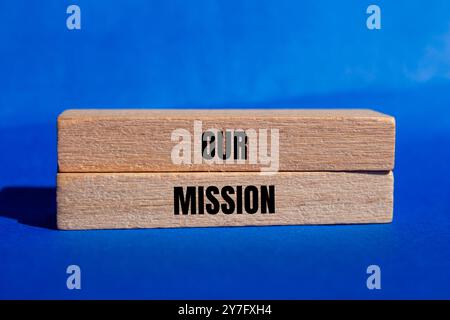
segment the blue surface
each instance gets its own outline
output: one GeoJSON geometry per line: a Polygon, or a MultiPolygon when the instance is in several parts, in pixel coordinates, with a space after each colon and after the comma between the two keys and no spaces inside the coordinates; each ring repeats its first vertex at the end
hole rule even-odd
{"type": "Polygon", "coordinates": [[[370,298],[450,298],[450,150],[450,1],[375,1],[382,9],[382,30],[370,31],[365,27],[365,8],[373,2],[357,1],[98,1],[73,1],[82,9],[82,30],[68,31],[65,25],[67,1],[1,1],[0,6],[0,224],[0,298],[370,298]],[[370,107],[394,115],[397,120],[394,223],[385,225],[262,227],[66,232],[55,230],[56,115],[68,107],[74,108],[135,107],[261,107],[370,107]],[[380,265],[382,272],[382,290],[369,291],[366,287],[366,267],[371,264],[380,265]],[[66,266],[76,264],[82,268],[82,290],[66,290],[66,266]]]}

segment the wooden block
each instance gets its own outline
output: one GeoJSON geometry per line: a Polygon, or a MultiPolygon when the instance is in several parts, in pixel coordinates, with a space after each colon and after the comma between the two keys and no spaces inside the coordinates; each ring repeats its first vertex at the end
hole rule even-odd
{"type": "Polygon", "coordinates": [[[188,171],[260,171],[264,164],[247,161],[243,164],[212,164],[203,163],[177,164],[172,162],[171,153],[177,142],[171,140],[172,132],[177,129],[185,129],[193,135],[192,147],[201,145],[201,140],[194,137],[194,121],[202,121],[202,129],[216,128],[222,131],[226,129],[254,129],[257,133],[260,129],[279,130],[279,165],[275,171],[391,171],[394,165],[395,121],[393,117],[369,110],[329,110],[68,110],[60,115],[58,121],[58,163],[60,172],[165,172],[188,171]]]}
{"type": "Polygon", "coordinates": [[[271,176],[264,176],[256,172],[236,173],[232,172],[220,173],[59,173],[57,179],[57,220],[59,229],[159,228],[164,227],[233,226],[262,225],[339,224],[364,223],[386,223],[392,221],[393,199],[393,176],[391,172],[284,172],[271,176]]]}

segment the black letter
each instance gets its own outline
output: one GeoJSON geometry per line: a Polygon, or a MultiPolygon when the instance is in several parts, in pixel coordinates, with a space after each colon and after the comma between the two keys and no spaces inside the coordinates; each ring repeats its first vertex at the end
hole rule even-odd
{"type": "Polygon", "coordinates": [[[261,213],[267,213],[267,208],[269,209],[269,213],[275,213],[275,187],[274,185],[270,185],[268,190],[267,186],[261,186],[261,213]]]}
{"type": "Polygon", "coordinates": [[[234,194],[234,189],[230,186],[226,186],[222,188],[221,192],[222,198],[223,198],[226,203],[222,203],[224,204],[221,204],[221,209],[224,214],[231,214],[234,212],[235,208],[235,204],[233,200],[229,195],[230,194],[234,194]],[[227,204],[225,204],[228,203],[228,207],[227,204]]]}
{"type": "Polygon", "coordinates": [[[209,160],[213,159],[215,155],[215,148],[216,150],[215,143],[215,136],[213,132],[209,131],[205,131],[202,135],[202,155],[204,159],[209,160]],[[209,147],[208,149],[208,145],[209,143],[209,147]],[[209,150],[209,155],[208,153],[209,150]]]}
{"type": "Polygon", "coordinates": [[[196,214],[196,188],[192,186],[188,187],[186,187],[186,198],[184,198],[183,189],[183,187],[174,187],[174,213],[175,215],[179,215],[179,207],[181,203],[182,210],[182,214],[185,215],[189,214],[189,202],[191,206],[191,214],[196,214]]]}
{"type": "Polygon", "coordinates": [[[241,159],[242,160],[247,160],[247,146],[248,140],[245,131],[237,131],[235,132],[234,141],[234,159],[237,160],[241,159]]]}
{"type": "Polygon", "coordinates": [[[237,210],[237,214],[242,214],[242,186],[237,186],[236,191],[236,196],[237,210]]]}
{"type": "Polygon", "coordinates": [[[204,214],[204,188],[203,186],[199,186],[198,189],[198,214],[204,214]]]}
{"type": "Polygon", "coordinates": [[[218,194],[219,192],[218,188],[214,186],[210,186],[206,188],[206,195],[207,199],[212,203],[210,204],[206,204],[206,209],[207,213],[212,214],[214,214],[213,215],[218,213],[220,209],[220,205],[218,200],[215,198],[213,194],[218,194]]]}
{"type": "Polygon", "coordinates": [[[248,186],[245,188],[244,203],[245,209],[247,213],[252,214],[256,213],[258,210],[258,191],[257,187],[253,186],[248,186]],[[250,203],[251,192],[253,193],[252,200],[252,206],[250,203]]]}
{"type": "Polygon", "coordinates": [[[224,153],[222,158],[223,160],[227,160],[232,156],[232,152],[231,149],[233,140],[232,139],[232,132],[227,130],[225,132],[225,153],[224,153]]]}

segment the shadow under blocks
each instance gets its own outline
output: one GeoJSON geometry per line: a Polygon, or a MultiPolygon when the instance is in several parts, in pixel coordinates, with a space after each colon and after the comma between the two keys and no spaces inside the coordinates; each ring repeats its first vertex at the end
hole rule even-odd
{"type": "Polygon", "coordinates": [[[52,187],[6,187],[0,190],[0,216],[17,220],[20,224],[50,229],[56,229],[56,188],[52,187]]]}

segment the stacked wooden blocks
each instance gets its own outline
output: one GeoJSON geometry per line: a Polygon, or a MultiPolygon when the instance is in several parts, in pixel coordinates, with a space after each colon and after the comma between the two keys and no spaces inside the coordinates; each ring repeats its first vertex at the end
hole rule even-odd
{"type": "Polygon", "coordinates": [[[393,201],[393,175],[395,140],[395,118],[370,110],[267,110],[67,110],[58,117],[58,131],[57,222],[60,229],[150,228],[171,227],[315,224],[386,223],[392,221],[393,201]]]}

